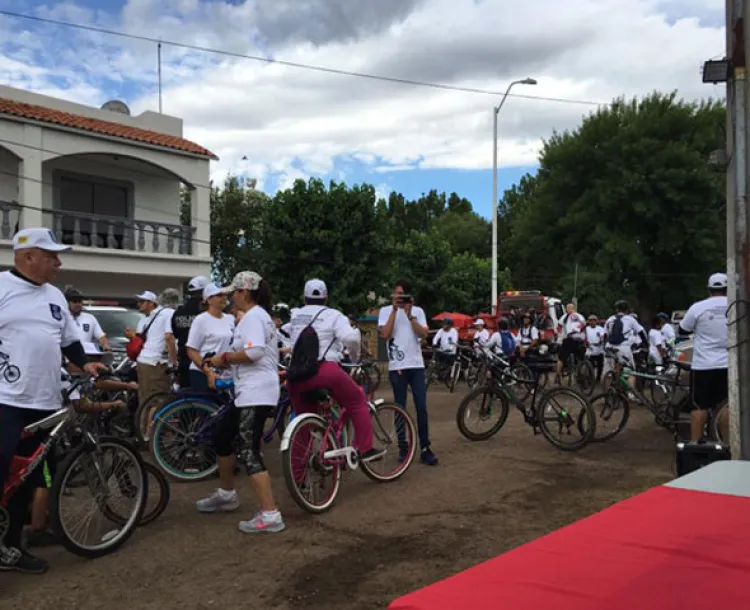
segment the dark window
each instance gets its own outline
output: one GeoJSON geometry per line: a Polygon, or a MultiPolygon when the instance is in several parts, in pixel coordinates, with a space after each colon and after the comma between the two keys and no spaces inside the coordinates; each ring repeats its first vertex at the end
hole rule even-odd
{"type": "Polygon", "coordinates": [[[111,247],[109,241],[110,236],[114,238],[113,246],[118,249],[122,249],[128,216],[128,190],[126,186],[89,179],[62,175],[59,182],[60,211],[73,213],[62,218],[62,243],[102,247],[111,247]]]}

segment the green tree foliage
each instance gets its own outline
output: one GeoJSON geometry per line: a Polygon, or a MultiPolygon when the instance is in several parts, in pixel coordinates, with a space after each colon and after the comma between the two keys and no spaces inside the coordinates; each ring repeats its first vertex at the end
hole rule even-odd
{"type": "Polygon", "coordinates": [[[369,185],[348,187],[342,183],[331,182],[327,188],[321,180],[313,179],[306,183],[298,179],[291,189],[281,191],[264,207],[262,219],[262,266],[264,275],[270,280],[276,299],[291,303],[300,303],[305,280],[315,277],[323,279],[329,287],[331,304],[346,312],[361,313],[374,304],[369,298],[370,293],[382,294],[388,270],[388,245],[386,219],[378,207],[374,188],[369,185]]]}
{"type": "Polygon", "coordinates": [[[468,254],[481,258],[486,258],[491,251],[491,223],[469,209],[459,208],[459,211],[450,210],[435,220],[434,227],[437,232],[450,246],[453,254],[468,254]]]}
{"type": "Polygon", "coordinates": [[[506,255],[513,256],[514,275],[521,278],[537,274],[541,265],[546,276],[566,279],[561,292],[572,293],[571,279],[576,262],[599,277],[599,291],[618,294],[631,293],[645,313],[658,309],[682,308],[695,297],[697,288],[713,270],[725,268],[724,174],[707,163],[709,153],[719,146],[725,114],[720,103],[690,104],[677,100],[675,95],[654,94],[640,101],[619,100],[587,117],[576,131],[555,134],[544,144],[537,176],[506,192],[501,208],[510,221],[503,227],[509,234],[506,255]]]}
{"type": "MultiPolygon", "coordinates": [[[[464,312],[472,314],[490,311],[490,294],[488,289],[491,285],[491,259],[486,257],[482,258],[469,253],[463,253],[453,256],[437,282],[437,291],[440,310],[458,312],[464,312]]],[[[506,269],[499,271],[498,284],[501,289],[510,287],[510,271],[506,269]]]]}

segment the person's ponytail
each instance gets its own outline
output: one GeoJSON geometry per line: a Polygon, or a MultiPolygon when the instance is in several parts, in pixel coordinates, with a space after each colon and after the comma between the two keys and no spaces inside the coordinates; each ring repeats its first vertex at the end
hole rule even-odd
{"type": "Polygon", "coordinates": [[[261,281],[257,290],[250,291],[250,294],[255,303],[263,307],[270,315],[272,308],[272,297],[269,283],[264,279],[261,281]]]}

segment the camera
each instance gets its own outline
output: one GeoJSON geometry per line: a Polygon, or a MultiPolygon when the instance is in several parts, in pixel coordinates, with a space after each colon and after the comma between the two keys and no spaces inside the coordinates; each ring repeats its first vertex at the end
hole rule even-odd
{"type": "Polygon", "coordinates": [[[411,295],[407,295],[406,294],[399,296],[397,299],[398,305],[402,306],[413,303],[413,299],[411,295]]]}

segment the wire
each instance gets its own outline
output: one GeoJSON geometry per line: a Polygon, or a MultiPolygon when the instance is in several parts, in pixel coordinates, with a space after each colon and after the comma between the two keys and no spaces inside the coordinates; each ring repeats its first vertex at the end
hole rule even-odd
{"type": "MultiPolygon", "coordinates": [[[[287,61],[225,50],[211,47],[161,39],[95,26],[52,19],[5,10],[0,10],[0,15],[58,26],[99,33],[123,38],[160,44],[190,50],[265,63],[330,74],[360,78],[406,85],[492,96],[504,96],[507,92],[452,85],[372,74],[298,62],[287,61]]],[[[508,93],[507,96],[522,99],[594,106],[608,105],[610,102],[604,102],[513,93],[508,93]]]]}

